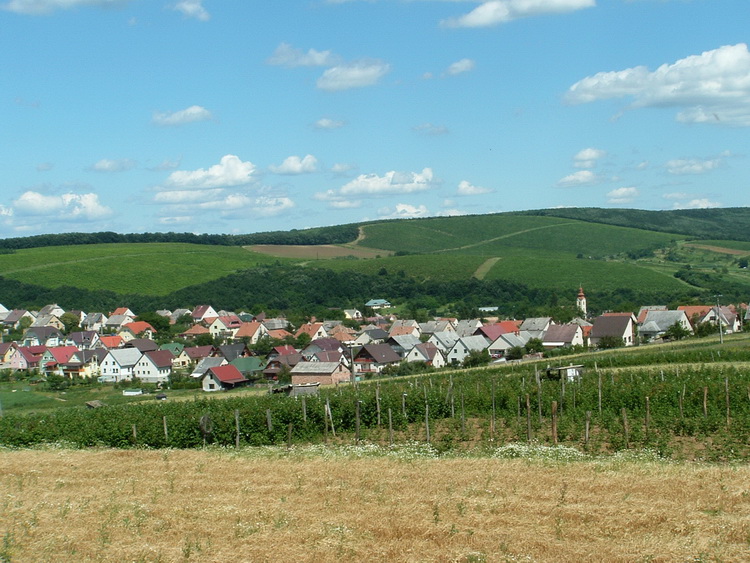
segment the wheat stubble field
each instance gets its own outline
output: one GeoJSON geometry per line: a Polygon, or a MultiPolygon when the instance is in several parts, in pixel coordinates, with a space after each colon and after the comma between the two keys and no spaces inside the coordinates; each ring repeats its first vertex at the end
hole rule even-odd
{"type": "Polygon", "coordinates": [[[750,469],[746,466],[611,460],[553,462],[490,458],[421,458],[410,456],[360,456],[286,452],[260,455],[244,450],[39,450],[4,450],[0,455],[0,561],[316,561],[738,561],[750,559],[750,469]]]}

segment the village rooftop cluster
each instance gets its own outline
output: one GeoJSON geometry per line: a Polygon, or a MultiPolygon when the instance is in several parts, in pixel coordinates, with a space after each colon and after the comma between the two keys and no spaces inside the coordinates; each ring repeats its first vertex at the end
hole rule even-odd
{"type": "Polygon", "coordinates": [[[252,383],[281,382],[297,385],[330,385],[386,374],[399,374],[398,367],[415,363],[429,369],[540,357],[544,352],[561,349],[610,348],[691,336],[700,330],[728,334],[739,331],[748,314],[746,306],[682,306],[672,311],[663,306],[646,306],[635,312],[610,312],[588,320],[585,294],[580,288],[576,303],[580,315],[567,324],[556,324],[551,317],[504,320],[489,317],[494,308],[485,308],[486,319],[440,318],[423,323],[389,314],[390,304],[381,298],[364,304],[375,316],[365,318],[358,309],[344,310],[347,321],[311,321],[294,328],[286,319],[217,310],[208,304],[174,311],[156,311],[172,325],[185,322],[189,328],[166,343],[154,327],[125,306],[110,313],[67,311],[53,304],[36,311],[0,308],[4,342],[0,346],[0,369],[44,377],[54,375],[73,380],[95,380],[102,383],[154,384],[165,389],[175,377],[184,377],[207,392],[231,389],[252,383]]]}

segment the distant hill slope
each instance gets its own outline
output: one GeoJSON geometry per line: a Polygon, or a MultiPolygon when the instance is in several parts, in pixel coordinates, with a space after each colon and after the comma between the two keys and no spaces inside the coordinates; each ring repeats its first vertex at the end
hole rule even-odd
{"type": "Polygon", "coordinates": [[[682,234],[692,238],[750,241],[750,208],[742,207],[738,208],[722,208],[658,211],[629,209],[589,208],[562,208],[520,212],[521,214],[563,218],[656,231],[682,234]]]}

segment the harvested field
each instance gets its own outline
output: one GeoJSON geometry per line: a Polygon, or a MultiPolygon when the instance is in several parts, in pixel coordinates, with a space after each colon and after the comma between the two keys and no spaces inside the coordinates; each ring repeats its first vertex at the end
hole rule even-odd
{"type": "Polygon", "coordinates": [[[416,453],[368,456],[367,447],[344,454],[318,447],[301,451],[265,450],[5,450],[0,457],[0,561],[311,561],[746,561],[750,534],[750,469],[746,466],[712,465],[621,459],[559,461],[483,458],[429,458],[416,453]]]}
{"type": "Polygon", "coordinates": [[[311,260],[322,259],[344,258],[350,256],[361,258],[374,258],[378,256],[387,256],[393,253],[389,251],[353,246],[325,245],[252,245],[244,248],[260,253],[279,257],[311,260]]]}

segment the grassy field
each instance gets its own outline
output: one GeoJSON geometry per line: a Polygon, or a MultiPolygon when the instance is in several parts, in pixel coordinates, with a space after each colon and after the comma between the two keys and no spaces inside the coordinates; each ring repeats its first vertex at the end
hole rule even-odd
{"type": "Polygon", "coordinates": [[[254,252],[238,247],[199,245],[176,243],[147,243],[139,244],[120,243],[112,244],[35,248],[0,255],[0,276],[52,288],[66,286],[109,290],[120,293],[138,293],[146,295],[165,295],[186,286],[209,281],[239,270],[280,260],[280,258],[254,252]]]}
{"type": "Polygon", "coordinates": [[[414,447],[378,454],[366,447],[339,448],[183,451],[113,450],[5,450],[0,457],[0,561],[199,561],[212,562],[235,561],[410,561],[472,562],[493,561],[746,561],[750,531],[750,468],[746,465],[726,466],[615,458],[565,461],[566,451],[560,450],[553,458],[507,459],[491,454],[465,458],[437,458],[431,451],[414,447]]]}

